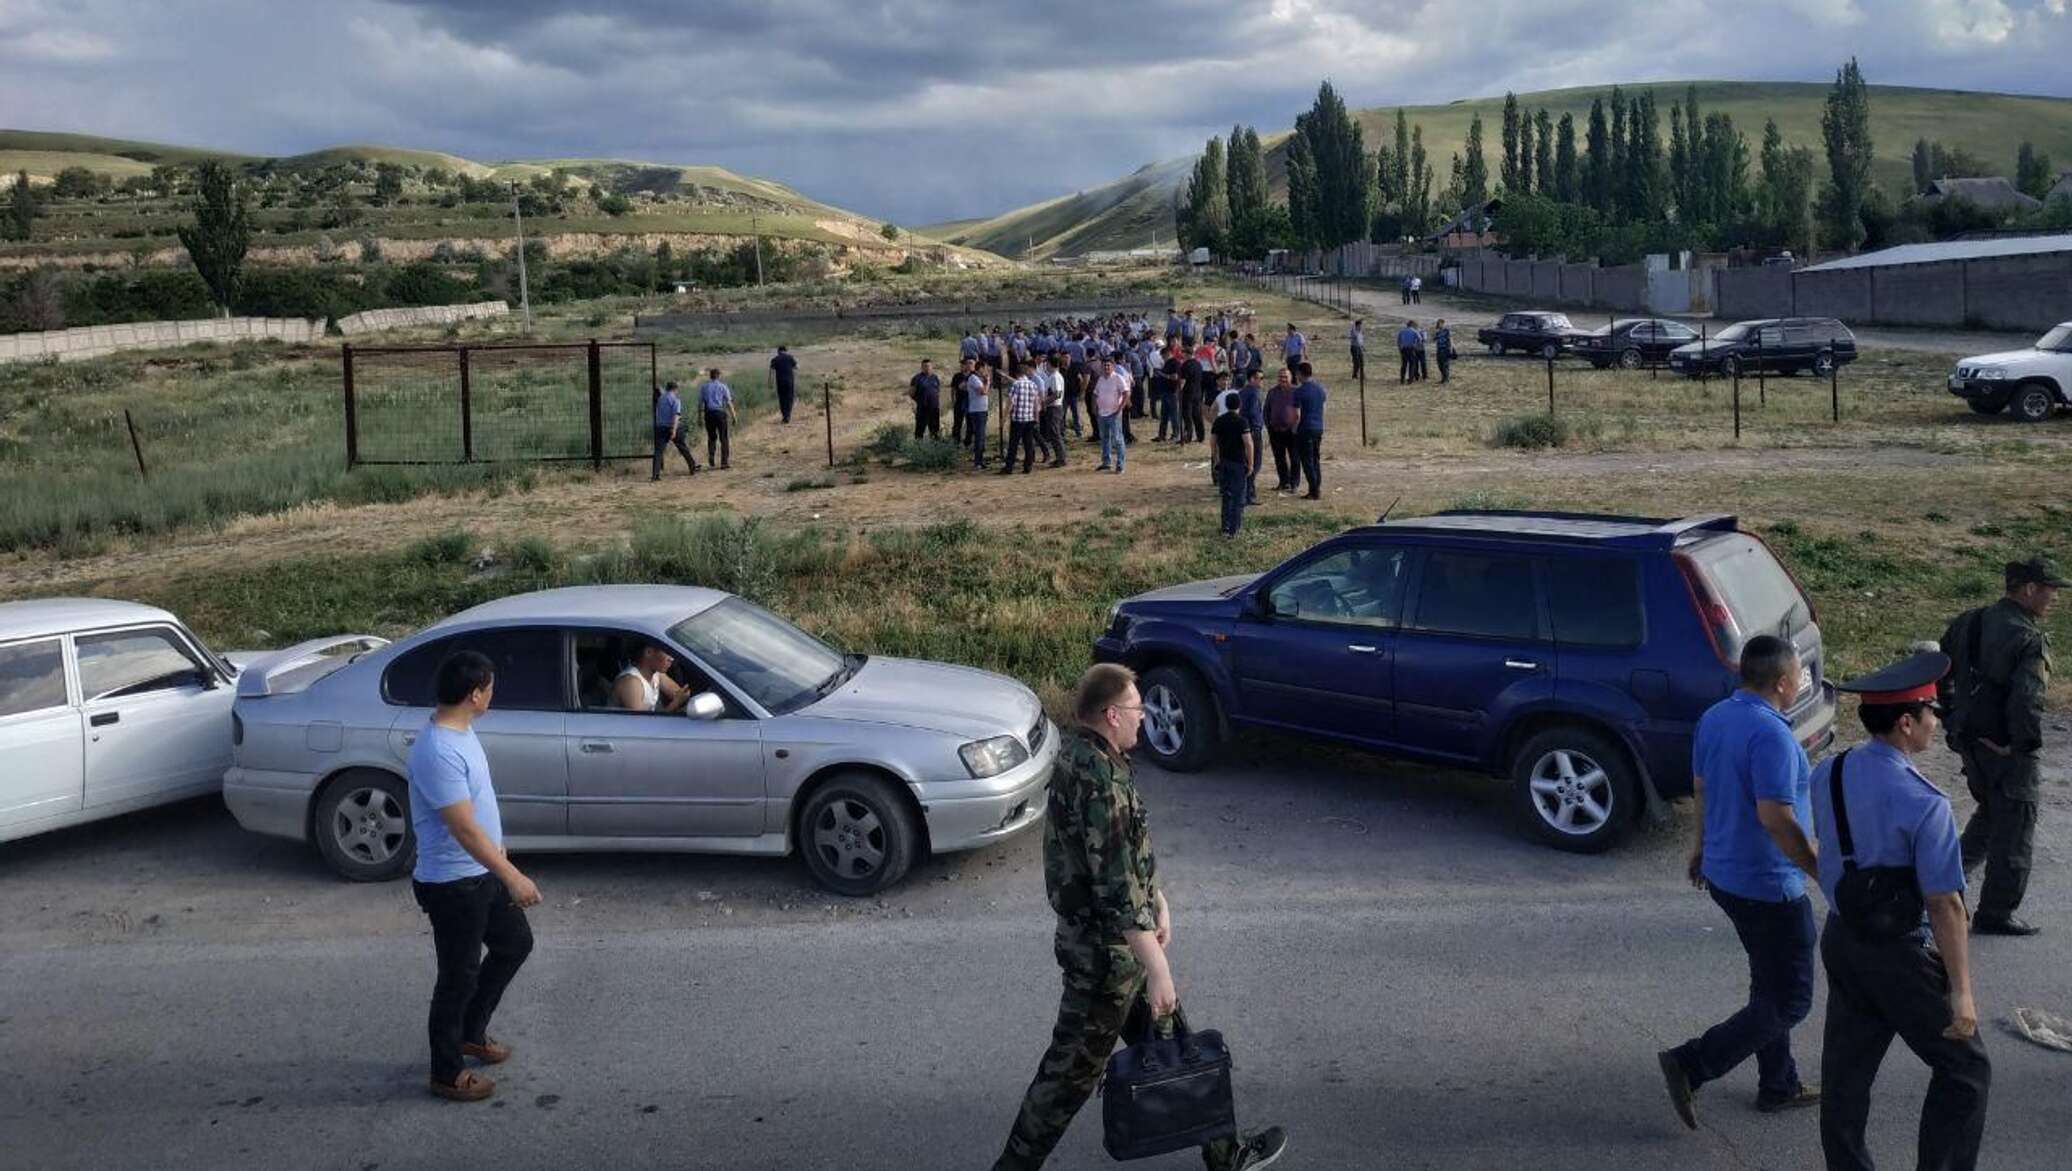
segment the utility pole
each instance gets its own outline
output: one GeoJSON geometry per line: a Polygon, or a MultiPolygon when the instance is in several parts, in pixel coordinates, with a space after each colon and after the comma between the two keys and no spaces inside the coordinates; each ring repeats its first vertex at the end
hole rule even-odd
{"type": "Polygon", "coordinates": [[[526,331],[529,335],[533,328],[530,314],[528,281],[518,185],[512,182],[514,223],[516,230],[518,263],[521,287],[521,297],[526,331]]]}
{"type": "Polygon", "coordinates": [[[758,288],[764,285],[762,254],[760,244],[759,219],[756,207],[751,202],[751,212],[752,232],[754,236],[757,279],[758,288]]]}

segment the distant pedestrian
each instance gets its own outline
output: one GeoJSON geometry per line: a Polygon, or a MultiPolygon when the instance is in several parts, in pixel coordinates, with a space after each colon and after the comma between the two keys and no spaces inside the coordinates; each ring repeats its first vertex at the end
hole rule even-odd
{"type": "Polygon", "coordinates": [[[1043,406],[1037,436],[1039,449],[1048,467],[1059,468],[1066,466],[1064,437],[1063,375],[1046,360],[1038,365],[1035,374],[1039,387],[1043,392],[1043,406]]]}
{"type": "Polygon", "coordinates": [[[1422,336],[1414,320],[1407,322],[1398,332],[1396,336],[1400,359],[1399,372],[1399,383],[1407,384],[1415,380],[1418,367],[1417,353],[1422,348],[1422,336]]]}
{"type": "Polygon", "coordinates": [[[489,1065],[509,1060],[513,1048],[490,1037],[487,1028],[502,996],[533,948],[533,936],[523,909],[540,903],[538,887],[506,857],[497,798],[486,757],[472,725],[490,709],[494,685],[493,663],[481,653],[462,650],[444,658],[434,678],[436,706],[428,723],[419,729],[408,759],[408,808],[416,843],[412,894],[430,922],[438,971],[427,1020],[431,1059],[429,1088],[432,1095],[456,1101],[480,1101],[493,1095],[496,1082],[463,1067],[467,1056],[489,1065]]]}
{"type": "Polygon", "coordinates": [[[1295,442],[1299,465],[1308,484],[1307,499],[1320,500],[1321,482],[1321,445],[1325,431],[1326,389],[1314,379],[1312,364],[1303,361],[1296,372],[1302,380],[1296,387],[1294,398],[1299,414],[1296,430],[1295,442]]]}
{"type": "Polygon", "coordinates": [[[796,397],[795,380],[797,361],[788,351],[788,346],[780,344],[770,363],[770,369],[783,423],[787,424],[791,421],[796,397]]]}
{"type": "Polygon", "coordinates": [[[1348,335],[1352,364],[1351,377],[1356,381],[1364,379],[1364,358],[1365,352],[1363,320],[1357,318],[1353,323],[1348,335]]]}
{"type": "Polygon", "coordinates": [[[1307,340],[1294,323],[1287,324],[1282,344],[1286,367],[1291,373],[1297,371],[1299,364],[1306,358],[1307,340]]]}
{"type": "Polygon", "coordinates": [[[1417,342],[1414,352],[1415,363],[1414,380],[1419,381],[1429,380],[1428,360],[1429,356],[1429,334],[1420,327],[1417,331],[1417,342]]]}
{"type": "Polygon", "coordinates": [[[1455,355],[1452,339],[1452,333],[1445,319],[1438,319],[1432,338],[1434,357],[1438,365],[1440,376],[1439,381],[1442,385],[1450,382],[1450,367],[1455,355]]]}
{"type": "Polygon", "coordinates": [[[1269,441],[1277,472],[1276,491],[1294,492],[1299,474],[1299,463],[1295,449],[1295,435],[1300,416],[1299,408],[1295,402],[1293,376],[1284,369],[1277,373],[1277,384],[1266,394],[1266,423],[1269,441]]]}
{"type": "Polygon", "coordinates": [[[1202,416],[1203,396],[1208,388],[1210,374],[1198,357],[1188,353],[1180,363],[1180,382],[1177,396],[1178,418],[1178,441],[1185,443],[1200,442],[1205,436],[1205,428],[1202,416]]]}
{"type": "Polygon", "coordinates": [[[1031,372],[1025,372],[1010,383],[1006,393],[1009,430],[999,475],[1012,473],[1017,451],[1021,452],[1023,461],[1022,471],[1025,475],[1032,471],[1036,456],[1038,430],[1044,394],[1031,372]]]}
{"type": "Polygon", "coordinates": [[[914,437],[917,441],[927,435],[939,440],[941,436],[940,419],[941,387],[939,378],[933,373],[931,359],[922,358],[919,371],[910,381],[909,395],[914,407],[914,437]]]}
{"type": "Polygon", "coordinates": [[[1247,476],[1246,501],[1248,505],[1257,505],[1256,480],[1264,456],[1265,392],[1261,385],[1259,371],[1246,371],[1243,385],[1238,394],[1238,410],[1245,423],[1251,442],[1251,454],[1247,476]]]}
{"type": "Polygon", "coordinates": [[[1109,470],[1112,456],[1113,471],[1117,474],[1124,472],[1127,444],[1123,431],[1123,420],[1128,407],[1129,393],[1127,375],[1119,371],[1112,357],[1101,361],[1101,372],[1093,387],[1095,419],[1099,433],[1101,458],[1097,471],[1109,470]]]}
{"type": "Polygon", "coordinates": [[[689,474],[696,474],[697,465],[684,437],[681,426],[684,408],[675,381],[668,381],[654,404],[653,425],[653,454],[651,468],[651,482],[661,479],[666,452],[672,446],[683,456],[689,474]]]}
{"type": "Polygon", "coordinates": [[[989,371],[974,364],[972,372],[964,376],[966,406],[965,425],[973,456],[973,467],[979,469],[986,468],[987,421],[990,410],[989,371]]]}
{"type": "Polygon", "coordinates": [[[1410,304],[1412,299],[1411,292],[1411,278],[1407,275],[1400,280],[1400,289],[1401,299],[1403,304],[1410,304]]]}
{"type": "Polygon", "coordinates": [[[711,367],[708,379],[698,390],[708,446],[707,465],[724,469],[731,466],[731,425],[738,417],[732,391],[721,379],[721,369],[711,367]]]}
{"type": "Polygon", "coordinates": [[[1916,1132],[1916,1168],[1970,1171],[1977,1168],[1993,1071],[1979,1033],[1966,922],[1962,853],[1949,800],[1911,764],[1940,732],[1935,683],[1950,667],[1947,655],[1923,653],[1838,687],[1861,696],[1857,716],[1872,739],[1825,760],[1811,782],[1821,885],[1830,910],[1819,946],[1828,981],[1822,1060],[1821,1142],[1828,1171],[1873,1171],[1865,1139],[1874,1080],[1895,1036],[1932,1071],[1916,1132]],[[1898,898],[1861,898],[1872,875],[1885,880],[1898,898]]]}
{"type": "Polygon", "coordinates": [[[952,376],[952,427],[951,440],[953,444],[968,446],[971,440],[966,432],[969,403],[969,380],[974,376],[976,363],[974,359],[960,359],[958,371],[952,376]]]}
{"type": "Polygon", "coordinates": [[[1422,281],[1421,276],[1413,274],[1409,279],[1410,300],[1412,304],[1421,304],[1421,297],[1422,281]]]}
{"type": "Polygon", "coordinates": [[[1221,531],[1225,537],[1236,537],[1241,527],[1243,510],[1248,502],[1255,449],[1252,432],[1239,409],[1240,393],[1226,391],[1219,399],[1219,412],[1211,428],[1215,446],[1214,456],[1222,502],[1221,531]]]}
{"type": "Polygon", "coordinates": [[[1977,804],[1961,838],[1966,873],[1985,867],[1972,931],[1982,934],[2028,936],[2041,930],[2015,914],[2024,898],[2032,866],[2034,833],[2041,799],[2041,750],[2051,665],[2048,638],[2041,624],[2067,580],[2040,557],[2004,565],[2004,596],[1992,605],[1961,614],[1944,633],[1943,651],[1952,657],[1952,746],[1959,752],[1969,790],[1977,804]]]}
{"type": "MultiPolygon", "coordinates": [[[[1043,868],[1047,897],[1056,917],[1053,951],[1062,970],[1063,988],[1055,1028],[993,1171],[1034,1171],[1042,1165],[1095,1088],[1119,1037],[1173,1031],[1179,998],[1168,954],[1173,925],[1128,754],[1136,745],[1145,713],[1132,671],[1104,663],[1082,675],[1074,702],[1075,726],[1063,731],[1043,822],[1043,868]]],[[[1203,1164],[1212,1171],[1258,1171],[1277,1161],[1287,1144],[1281,1127],[1269,1128],[1203,1145],[1203,1164]]]]}
{"type": "MultiPolygon", "coordinates": [[[[1686,1127],[1697,1128],[1692,1094],[1705,1083],[1724,1077],[1753,1054],[1758,1064],[1757,1108],[1767,1113],[1817,1104],[1820,1089],[1802,1081],[1791,1052],[1790,1033],[1807,1015],[1813,1003],[1816,930],[1805,881],[1817,871],[1811,828],[1810,765],[1786,715],[1800,689],[1800,661],[1791,643],[1775,635],[1757,635],[1746,642],[1739,659],[1740,688],[1708,709],[1695,727],[1692,764],[1697,838],[1686,869],[1692,885],[1707,891],[1732,923],[1748,961],[1750,984],[1746,1006],[1702,1035],[1657,1055],[1673,1106],[1686,1127]]],[[[1585,788],[1580,795],[1585,817],[1609,795],[1585,788]]]]}

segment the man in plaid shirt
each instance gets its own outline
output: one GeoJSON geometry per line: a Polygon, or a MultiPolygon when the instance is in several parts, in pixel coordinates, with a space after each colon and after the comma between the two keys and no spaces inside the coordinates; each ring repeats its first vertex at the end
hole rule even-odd
{"type": "Polygon", "coordinates": [[[1010,429],[1002,466],[998,474],[1005,475],[1011,473],[1017,449],[1023,453],[1022,473],[1027,474],[1032,471],[1035,458],[1037,423],[1043,400],[1043,391],[1026,368],[1011,384],[1007,393],[1010,429]]]}

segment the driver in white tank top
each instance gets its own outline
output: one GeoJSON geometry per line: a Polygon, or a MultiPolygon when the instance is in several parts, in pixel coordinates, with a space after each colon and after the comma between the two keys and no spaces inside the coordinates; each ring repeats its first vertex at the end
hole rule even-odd
{"type": "Polygon", "coordinates": [[[690,689],[677,684],[667,673],[673,662],[673,656],[659,646],[650,643],[643,646],[633,661],[624,666],[613,682],[612,705],[623,710],[672,713],[683,710],[691,696],[690,689]]]}

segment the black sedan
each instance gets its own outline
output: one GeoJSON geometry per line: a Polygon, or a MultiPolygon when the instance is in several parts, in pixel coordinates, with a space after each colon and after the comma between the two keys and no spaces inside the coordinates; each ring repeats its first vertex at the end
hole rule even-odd
{"type": "Polygon", "coordinates": [[[1576,340],[1572,351],[1599,369],[1607,369],[1615,365],[1626,370],[1664,363],[1673,349],[1700,340],[1698,332],[1678,322],[1665,319],[1641,318],[1637,319],[1619,319],[1576,340]]]}
{"type": "Polygon", "coordinates": [[[1570,350],[1586,332],[1576,328],[1565,314],[1548,311],[1509,312],[1491,326],[1478,330],[1476,339],[1494,354],[1518,352],[1550,359],[1570,350]]]}

